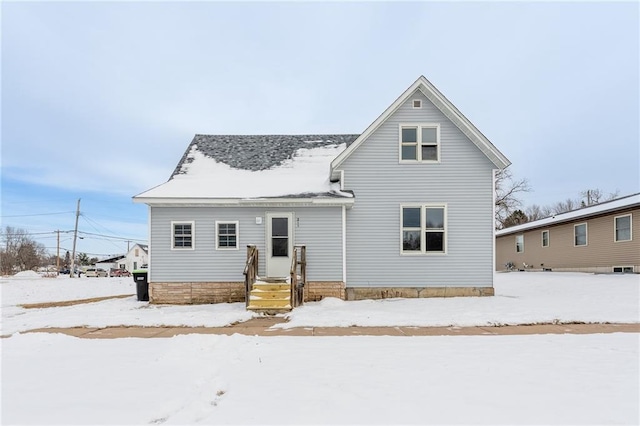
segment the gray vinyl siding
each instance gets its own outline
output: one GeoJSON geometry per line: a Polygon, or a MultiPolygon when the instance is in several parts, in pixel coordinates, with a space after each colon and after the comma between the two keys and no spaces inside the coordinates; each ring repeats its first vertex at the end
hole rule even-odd
{"type": "Polygon", "coordinates": [[[151,207],[150,228],[152,245],[149,282],[236,282],[244,280],[243,271],[246,259],[246,245],[256,244],[260,252],[259,265],[259,274],[265,275],[265,265],[266,212],[294,212],[294,244],[305,244],[307,248],[307,275],[309,281],[342,281],[342,212],[340,207],[268,208],[181,207],[151,207]],[[193,221],[195,225],[194,250],[172,250],[171,233],[171,221],[193,221]],[[238,221],[238,250],[216,250],[215,233],[215,221],[238,221]],[[262,224],[256,224],[256,217],[262,217],[262,224]]]}
{"type": "Polygon", "coordinates": [[[492,286],[493,274],[493,171],[495,167],[469,139],[420,93],[416,92],[353,152],[340,168],[344,170],[344,188],[355,192],[356,199],[355,206],[347,212],[347,287],[426,286],[492,286]],[[447,254],[401,255],[401,204],[419,204],[440,203],[447,204],[447,254]],[[440,123],[440,163],[399,164],[399,126],[405,123],[440,123]],[[422,99],[423,109],[412,109],[412,99],[422,99]]]}

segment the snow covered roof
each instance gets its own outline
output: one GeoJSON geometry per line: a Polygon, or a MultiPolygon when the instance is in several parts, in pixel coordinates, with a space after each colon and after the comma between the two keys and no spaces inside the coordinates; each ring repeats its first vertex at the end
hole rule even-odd
{"type": "Polygon", "coordinates": [[[329,182],[330,162],[356,139],[359,135],[196,135],[188,147],[170,178],[167,182],[133,197],[136,202],[166,202],[182,200],[215,200],[277,198],[352,198],[352,193],[340,191],[339,183],[329,182]]]}
{"type": "Polygon", "coordinates": [[[496,236],[506,235],[533,229],[562,223],[585,218],[614,212],[636,206],[640,206],[640,193],[637,193],[595,205],[559,214],[546,218],[496,231],[496,236]]]}

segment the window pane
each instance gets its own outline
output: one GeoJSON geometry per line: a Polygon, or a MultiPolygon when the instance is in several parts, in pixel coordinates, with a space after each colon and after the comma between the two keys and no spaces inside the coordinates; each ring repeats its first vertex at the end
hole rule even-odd
{"type": "Polygon", "coordinates": [[[426,229],[444,229],[444,208],[426,208],[426,229]]]}
{"type": "Polygon", "coordinates": [[[444,232],[426,232],[426,252],[444,252],[444,232]]]}
{"type": "Polygon", "coordinates": [[[418,207],[416,208],[403,208],[403,228],[409,228],[413,227],[418,228],[421,226],[420,219],[420,208],[418,207]]]}
{"type": "Polygon", "coordinates": [[[437,143],[437,132],[436,128],[422,128],[422,143],[437,143]]]}
{"type": "Polygon", "coordinates": [[[542,243],[543,247],[547,247],[549,244],[549,232],[547,231],[543,231],[542,234],[542,243]]]}
{"type": "Polygon", "coordinates": [[[417,153],[416,146],[407,146],[403,145],[402,148],[402,160],[417,160],[417,153]]]}
{"type": "Polygon", "coordinates": [[[276,237],[277,236],[284,237],[288,237],[288,218],[272,218],[272,236],[276,237]]]}
{"type": "Polygon", "coordinates": [[[402,128],[402,142],[417,142],[417,128],[402,128]]]}
{"type": "Polygon", "coordinates": [[[422,153],[422,160],[425,161],[436,161],[438,160],[437,153],[437,146],[433,145],[424,145],[421,147],[422,153]]]}
{"type": "Polygon", "coordinates": [[[631,227],[630,216],[620,217],[615,219],[616,223],[616,236],[615,234],[616,241],[626,241],[631,239],[631,227]]]}
{"type": "Polygon", "coordinates": [[[420,231],[403,231],[403,251],[421,251],[420,231]]]}
{"type": "Polygon", "coordinates": [[[288,257],[288,238],[272,238],[272,257],[288,257]]]}
{"type": "Polygon", "coordinates": [[[587,243],[587,239],[586,226],[587,225],[583,224],[582,225],[578,225],[574,227],[575,233],[575,245],[578,246],[586,245],[587,243]]]}
{"type": "Polygon", "coordinates": [[[519,253],[524,251],[524,239],[523,235],[517,235],[516,238],[516,252],[520,252],[519,253]]]}

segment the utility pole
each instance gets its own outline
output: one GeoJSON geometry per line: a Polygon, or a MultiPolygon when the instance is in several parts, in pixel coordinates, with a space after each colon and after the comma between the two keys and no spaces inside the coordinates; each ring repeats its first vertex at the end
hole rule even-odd
{"type": "Polygon", "coordinates": [[[59,257],[60,251],[60,230],[57,230],[57,246],[56,263],[56,267],[57,275],[59,275],[60,265],[60,255],[59,257]]]}
{"type": "Polygon", "coordinates": [[[76,244],[77,236],[78,224],[78,220],[80,212],[80,200],[82,199],[78,199],[77,204],[76,216],[75,223],[72,254],[71,261],[70,273],[70,277],[73,278],[75,269],[74,270],[75,262],[76,244]]]}

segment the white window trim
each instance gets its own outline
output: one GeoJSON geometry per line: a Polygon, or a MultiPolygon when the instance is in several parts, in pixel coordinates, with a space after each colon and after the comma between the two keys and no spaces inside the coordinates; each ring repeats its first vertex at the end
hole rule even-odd
{"type": "Polygon", "coordinates": [[[399,163],[404,164],[435,163],[441,163],[441,146],[440,123],[400,123],[398,130],[398,153],[399,163]],[[417,128],[416,156],[417,160],[406,160],[402,159],[402,128],[417,128]],[[422,149],[418,149],[422,147],[422,128],[436,128],[436,140],[437,160],[422,160],[422,149]]]}
{"type": "Polygon", "coordinates": [[[171,221],[171,250],[183,251],[188,250],[195,250],[195,221],[171,221]],[[181,225],[184,224],[191,224],[191,247],[175,247],[175,225],[181,225]]]}
{"type": "Polygon", "coordinates": [[[619,242],[623,243],[632,241],[633,239],[633,218],[631,213],[627,214],[621,215],[614,217],[613,225],[614,229],[614,242],[619,243],[619,242]],[[617,240],[616,227],[616,221],[618,218],[622,218],[623,217],[629,217],[630,238],[627,240],[617,240]]]}
{"type": "Polygon", "coordinates": [[[524,253],[525,249],[525,247],[524,234],[519,234],[515,236],[515,252],[518,253],[524,253]],[[522,250],[520,251],[518,251],[518,237],[522,237],[522,250]]]}
{"type": "Polygon", "coordinates": [[[228,251],[232,251],[239,250],[239,221],[215,221],[215,238],[216,250],[228,251]],[[235,224],[236,247],[219,247],[219,224],[235,224]]]}
{"type": "Polygon", "coordinates": [[[412,99],[411,104],[413,109],[421,109],[422,107],[422,100],[420,99],[412,99]],[[416,102],[418,102],[418,106],[416,106],[416,102]]]}
{"type": "Polygon", "coordinates": [[[550,234],[549,230],[542,230],[541,233],[541,246],[544,248],[546,248],[550,246],[550,234]],[[544,233],[547,233],[547,245],[544,245],[544,233]]]}
{"type": "Polygon", "coordinates": [[[618,265],[620,266],[614,265],[616,266],[612,266],[612,273],[625,273],[624,270],[624,268],[630,268],[632,272],[630,273],[635,273],[635,267],[632,265],[618,265]],[[615,268],[620,268],[624,271],[619,272],[615,272],[615,268]]]}
{"type": "Polygon", "coordinates": [[[400,255],[405,256],[442,256],[448,254],[448,208],[447,203],[428,203],[424,204],[414,203],[400,204],[400,255]],[[426,239],[424,235],[427,231],[426,226],[426,217],[425,212],[426,208],[444,208],[444,236],[443,241],[444,247],[444,251],[440,252],[426,251],[426,239]],[[409,251],[405,252],[403,249],[403,208],[420,208],[420,223],[421,247],[420,251],[409,251]]]}
{"type": "Polygon", "coordinates": [[[575,247],[584,247],[588,246],[588,223],[584,222],[585,223],[574,224],[573,241],[574,248],[575,247]],[[585,244],[583,245],[577,245],[576,242],[576,227],[581,226],[581,225],[585,225],[585,244]]]}

